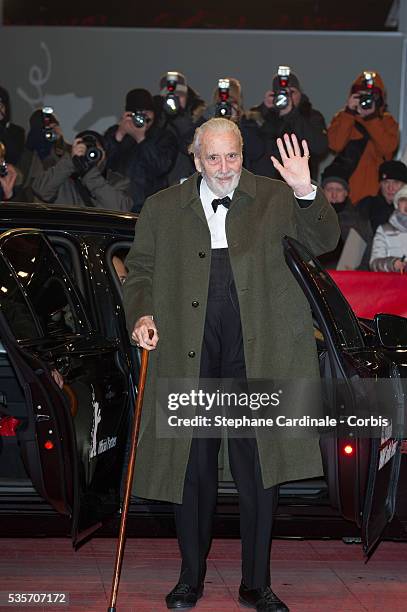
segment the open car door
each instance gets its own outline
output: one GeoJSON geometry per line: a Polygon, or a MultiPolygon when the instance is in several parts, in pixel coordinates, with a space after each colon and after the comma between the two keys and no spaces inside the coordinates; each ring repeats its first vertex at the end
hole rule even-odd
{"type": "MultiPolygon", "coordinates": [[[[305,295],[308,301],[321,333],[319,352],[321,369],[327,391],[326,396],[336,415],[338,406],[343,407],[348,415],[356,414],[355,382],[364,378],[389,379],[393,391],[392,400],[405,409],[404,395],[396,365],[376,347],[367,346],[361,327],[349,304],[332,279],[308,250],[294,238],[284,237],[283,246],[287,264],[305,295]]],[[[354,522],[360,527],[364,553],[371,555],[386,526],[393,519],[400,467],[400,443],[391,428],[383,428],[381,437],[371,438],[355,438],[351,431],[343,437],[329,437],[321,439],[321,450],[330,499],[333,506],[337,508],[345,518],[354,522]]]]}
{"type": "Polygon", "coordinates": [[[119,350],[117,341],[103,336],[94,329],[88,319],[82,301],[51,245],[42,233],[34,230],[13,230],[0,235],[0,338],[25,399],[26,414],[17,430],[17,436],[26,470],[39,494],[58,511],[72,517],[72,538],[75,546],[101,525],[103,520],[119,509],[121,484],[128,428],[129,375],[127,361],[119,350]]]}

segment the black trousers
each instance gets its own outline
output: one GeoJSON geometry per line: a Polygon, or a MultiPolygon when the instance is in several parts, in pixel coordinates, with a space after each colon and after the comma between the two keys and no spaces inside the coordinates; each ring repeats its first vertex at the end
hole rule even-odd
{"type": "MultiPolygon", "coordinates": [[[[270,585],[270,552],[273,515],[278,495],[277,487],[264,489],[262,479],[256,439],[250,438],[228,438],[228,448],[231,471],[239,493],[240,531],[242,546],[242,581],[249,588],[261,588],[270,585]]],[[[216,505],[218,482],[218,456],[221,439],[205,438],[193,438],[185,479],[182,504],[175,504],[175,517],[178,540],[182,557],[180,581],[196,587],[204,580],[206,569],[206,559],[211,545],[213,517],[216,505]]],[[[212,262],[200,370],[200,378],[245,378],[246,374],[239,306],[227,249],[212,250],[212,262]]]]}

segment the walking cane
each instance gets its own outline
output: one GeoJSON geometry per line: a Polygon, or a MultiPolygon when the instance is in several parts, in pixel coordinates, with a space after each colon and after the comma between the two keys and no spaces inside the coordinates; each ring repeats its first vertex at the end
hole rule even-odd
{"type": "MultiPolygon", "coordinates": [[[[134,472],[137,448],[137,444],[140,426],[143,400],[144,391],[147,371],[149,354],[149,350],[143,349],[141,357],[141,364],[137,396],[135,404],[134,415],[131,437],[130,455],[126,479],[124,500],[121,517],[119,536],[117,545],[115,565],[112,583],[108,612],[116,612],[116,603],[125,545],[125,536],[128,512],[134,472]]],[[[154,334],[154,330],[150,329],[149,334],[150,340],[154,334]]]]}

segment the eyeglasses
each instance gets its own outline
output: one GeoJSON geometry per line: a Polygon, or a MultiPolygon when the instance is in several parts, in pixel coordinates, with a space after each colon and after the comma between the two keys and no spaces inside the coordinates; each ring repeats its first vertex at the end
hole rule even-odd
{"type": "Polygon", "coordinates": [[[219,165],[223,156],[227,162],[231,163],[235,162],[242,158],[240,153],[233,152],[231,153],[225,154],[224,156],[218,155],[220,154],[212,154],[205,157],[205,160],[211,165],[216,166],[214,165],[219,165]]]}

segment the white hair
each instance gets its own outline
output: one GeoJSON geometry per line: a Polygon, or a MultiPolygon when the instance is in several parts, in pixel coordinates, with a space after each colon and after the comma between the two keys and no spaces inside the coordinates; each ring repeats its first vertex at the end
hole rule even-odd
{"type": "Polygon", "coordinates": [[[206,132],[210,131],[219,133],[224,132],[232,133],[237,137],[241,152],[243,148],[243,141],[241,133],[236,123],[228,119],[222,118],[211,118],[195,130],[193,141],[189,148],[189,152],[193,154],[196,157],[200,158],[202,139],[206,132]]]}

